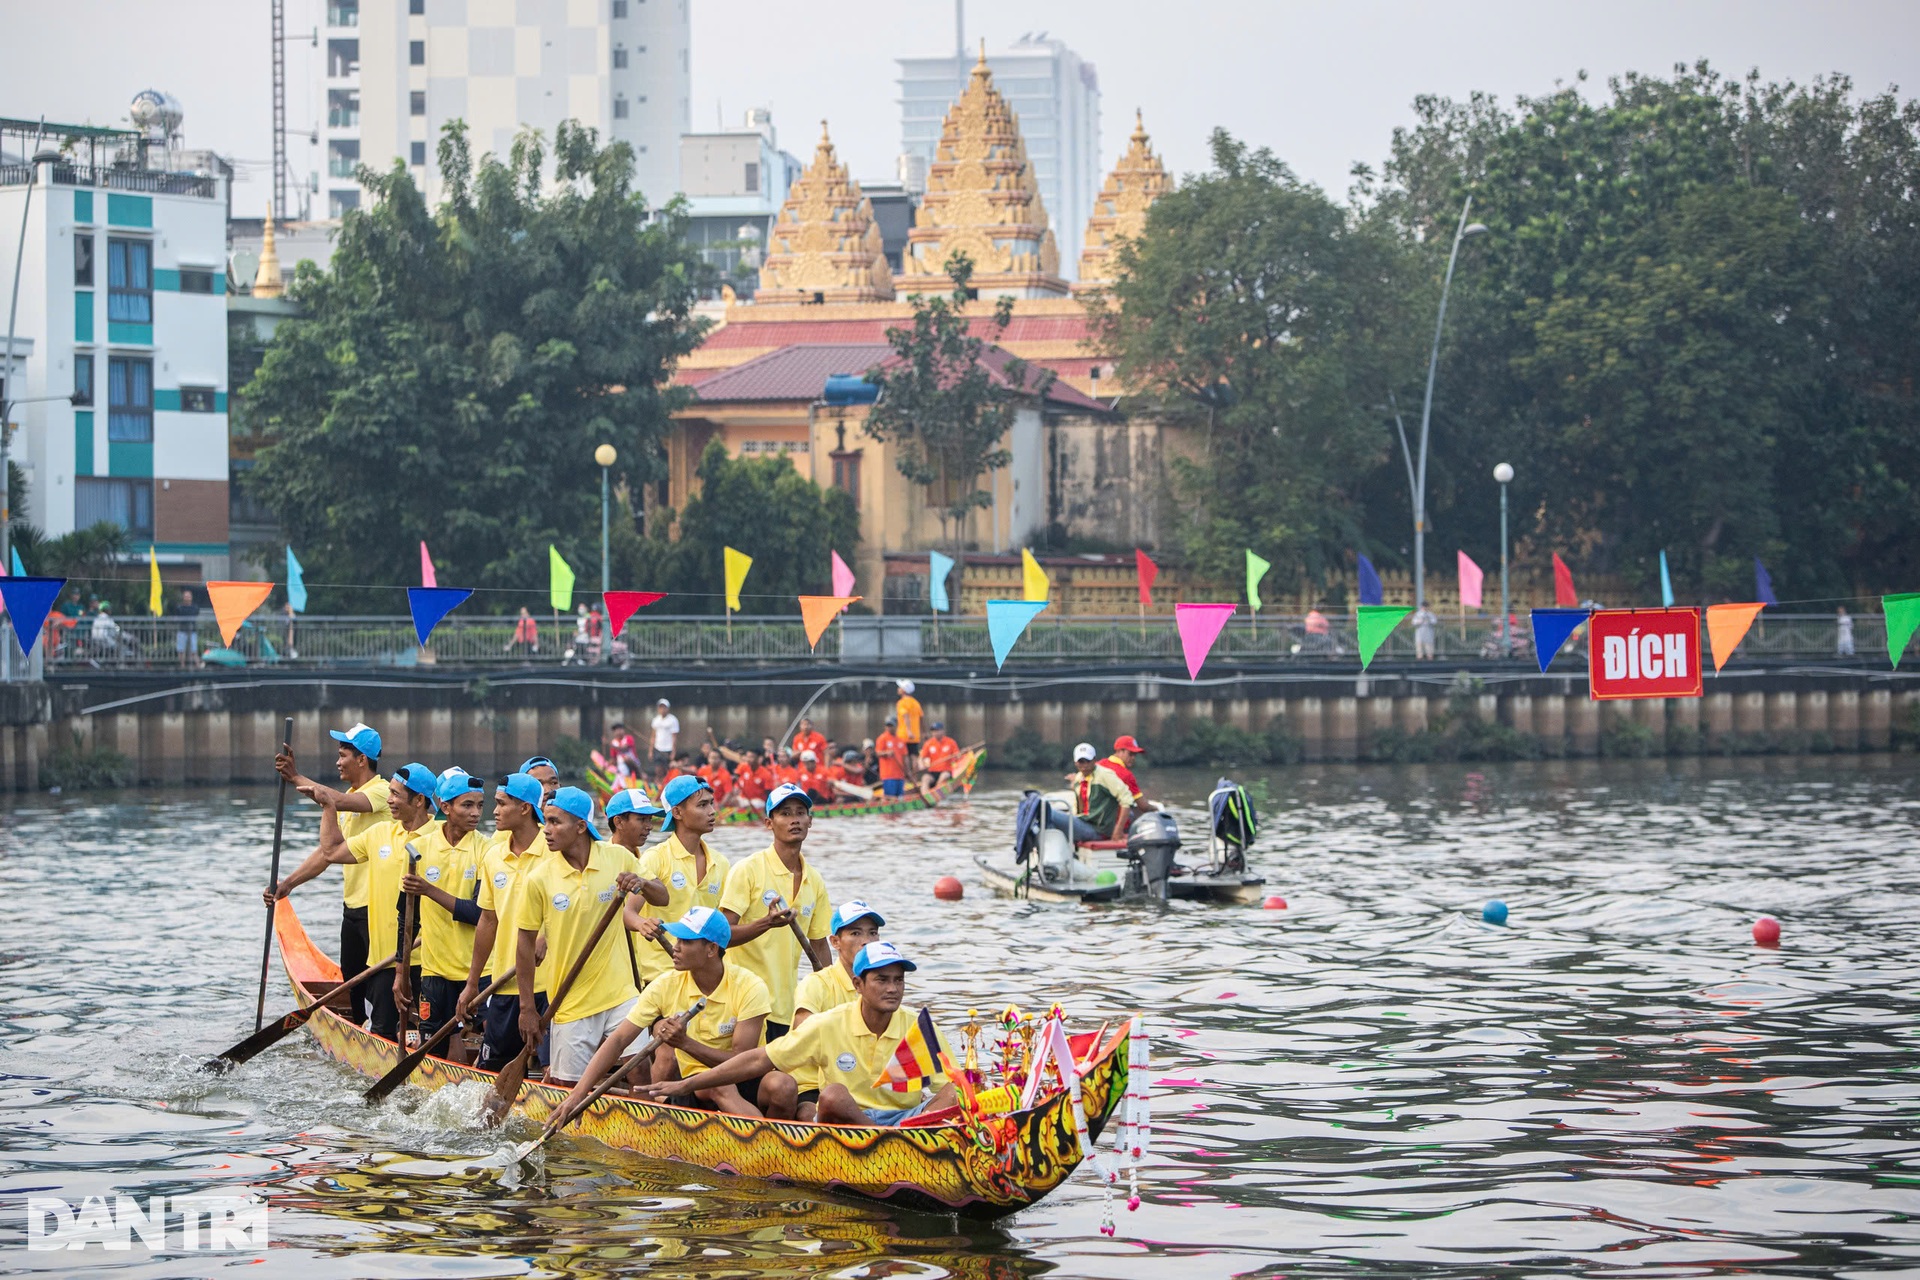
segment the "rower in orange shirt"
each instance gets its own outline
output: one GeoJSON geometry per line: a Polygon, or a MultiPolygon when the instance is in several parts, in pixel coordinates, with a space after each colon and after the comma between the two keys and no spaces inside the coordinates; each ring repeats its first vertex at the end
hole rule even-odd
{"type": "Polygon", "coordinates": [[[801,753],[798,784],[815,803],[823,803],[834,798],[834,791],[819,763],[816,753],[810,749],[801,753]]]}
{"type": "Polygon", "coordinates": [[[810,718],[802,717],[799,722],[797,730],[789,746],[797,758],[812,750],[817,761],[823,761],[828,758],[826,737],[815,729],[810,718]]]}
{"type": "Polygon", "coordinates": [[[825,776],[833,792],[833,801],[839,803],[851,801],[869,801],[872,797],[871,787],[865,782],[865,765],[859,749],[849,748],[842,755],[839,761],[827,767],[825,776]]]}
{"type": "Polygon", "coordinates": [[[903,795],[909,760],[908,745],[896,734],[897,718],[891,714],[885,718],[883,730],[876,741],[876,752],[878,759],[882,793],[885,798],[897,798],[903,795]]]}
{"type": "Polygon", "coordinates": [[[773,767],[773,773],[776,785],[799,785],[800,773],[797,760],[792,752],[789,750],[781,752],[779,760],[773,767]]]}
{"type": "Polygon", "coordinates": [[[739,796],[750,806],[761,806],[774,785],[770,770],[766,768],[758,751],[751,751],[737,765],[734,772],[734,785],[739,796]]]}
{"type": "Polygon", "coordinates": [[[929,725],[930,735],[921,748],[922,786],[929,786],[951,776],[960,754],[958,742],[945,733],[944,721],[934,721],[929,725]]]}

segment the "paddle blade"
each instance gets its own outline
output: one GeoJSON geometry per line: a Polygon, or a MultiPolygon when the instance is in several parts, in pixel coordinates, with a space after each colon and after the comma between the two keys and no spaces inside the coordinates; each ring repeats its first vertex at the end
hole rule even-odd
{"type": "Polygon", "coordinates": [[[528,1063],[533,1051],[532,1046],[527,1046],[496,1076],[494,1088],[484,1104],[481,1119],[489,1127],[497,1125],[508,1113],[516,1102],[525,1078],[528,1063]]]}
{"type": "Polygon", "coordinates": [[[305,1024],[319,1007],[317,1003],[289,1013],[279,1020],[264,1027],[203,1064],[201,1070],[214,1074],[223,1074],[246,1062],[305,1024]]]}

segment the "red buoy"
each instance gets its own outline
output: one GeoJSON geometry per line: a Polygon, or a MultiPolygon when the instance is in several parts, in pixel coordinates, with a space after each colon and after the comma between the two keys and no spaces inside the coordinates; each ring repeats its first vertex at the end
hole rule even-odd
{"type": "Polygon", "coordinates": [[[1283,897],[1275,895],[1266,897],[1262,903],[1263,909],[1276,910],[1285,910],[1289,906],[1283,897]]]}
{"type": "Polygon", "coordinates": [[[1755,943],[1764,947],[1777,947],[1780,941],[1781,929],[1779,922],[1771,917],[1763,916],[1756,920],[1752,927],[1752,933],[1755,943]]]}
{"type": "Polygon", "coordinates": [[[934,888],[934,895],[937,899],[945,901],[957,901],[963,899],[963,884],[958,878],[951,876],[943,876],[936,880],[934,888]]]}

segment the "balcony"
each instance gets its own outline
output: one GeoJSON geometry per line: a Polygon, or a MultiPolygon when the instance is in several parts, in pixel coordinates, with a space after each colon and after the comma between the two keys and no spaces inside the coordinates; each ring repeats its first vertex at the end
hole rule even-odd
{"type": "Polygon", "coordinates": [[[354,128],[358,126],[360,116],[358,109],[337,109],[329,109],[327,120],[329,128],[354,128]]]}
{"type": "MultiPolygon", "coordinates": [[[[181,195],[215,200],[219,195],[219,180],[211,176],[117,167],[96,168],[58,163],[52,167],[52,180],[56,185],[110,189],[150,194],[181,195]]],[[[0,165],[0,187],[25,186],[33,182],[34,166],[21,164],[0,165]]]]}
{"type": "Polygon", "coordinates": [[[358,28],[359,8],[357,0],[337,0],[327,8],[327,26],[338,28],[358,28]]]}

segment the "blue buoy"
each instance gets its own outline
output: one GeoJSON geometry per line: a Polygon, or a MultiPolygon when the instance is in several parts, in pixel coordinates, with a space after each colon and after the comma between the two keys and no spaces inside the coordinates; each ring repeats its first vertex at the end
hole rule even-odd
{"type": "Polygon", "coordinates": [[[1503,900],[1493,899],[1487,902],[1483,908],[1482,915],[1483,921],[1490,924],[1504,926],[1508,919],[1508,906],[1503,900]]]}

